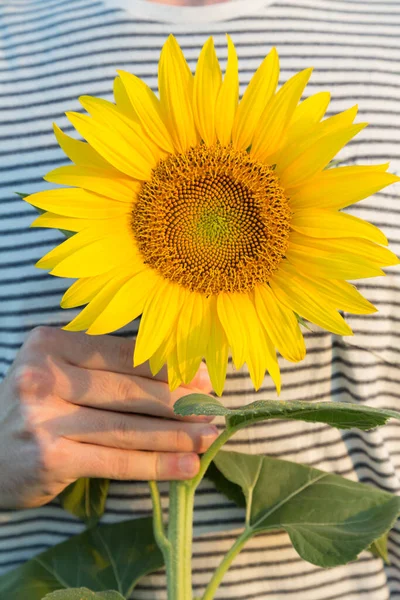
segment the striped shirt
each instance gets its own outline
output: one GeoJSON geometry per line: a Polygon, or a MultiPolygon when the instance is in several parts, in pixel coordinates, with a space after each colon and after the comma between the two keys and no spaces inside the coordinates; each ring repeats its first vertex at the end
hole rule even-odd
{"type": "MultiPolygon", "coordinates": [[[[333,91],[329,115],[360,103],[360,120],[372,123],[339,154],[345,165],[391,161],[391,171],[400,174],[400,0],[235,0],[211,6],[178,7],[155,4],[140,0],[0,0],[0,374],[3,378],[30,329],[40,324],[64,326],[77,312],[60,310],[59,300],[71,281],[52,277],[33,267],[35,262],[64,238],[57,230],[28,229],[36,212],[13,192],[34,192],[52,187],[41,179],[48,170],[69,163],[53,137],[51,124],[54,120],[68,135],[73,131],[63,111],[81,109],[76,98],[84,93],[111,99],[112,84],[117,68],[133,71],[156,90],[157,63],[161,46],[170,32],[175,34],[192,68],[204,41],[211,33],[224,67],[226,59],[225,31],[230,33],[238,49],[242,91],[271,45],[276,45],[281,57],[281,82],[308,65],[315,68],[306,92],[333,91]]],[[[400,269],[388,268],[386,277],[360,281],[359,290],[380,309],[377,314],[346,317],[356,335],[342,339],[316,328],[306,334],[307,358],[297,366],[280,360],[283,377],[282,399],[351,401],[381,408],[400,409],[400,356],[400,269]]],[[[220,600],[275,600],[284,596],[288,600],[383,600],[400,597],[400,527],[393,529],[389,544],[391,566],[384,567],[381,561],[364,552],[357,562],[327,571],[300,560],[284,532],[262,535],[249,541],[224,579],[217,596],[220,600]]],[[[228,446],[234,450],[269,455],[303,463],[397,493],[400,489],[400,423],[393,422],[373,432],[339,431],[324,425],[277,421],[257,424],[237,434],[228,446]]],[[[0,512],[0,570],[4,572],[84,529],[82,523],[62,510],[57,499],[46,506],[29,510],[0,512]]],[[[212,570],[232,544],[243,521],[244,512],[214,490],[210,483],[203,482],[196,499],[193,572],[195,596],[202,593],[212,570]]],[[[375,223],[388,236],[392,250],[400,254],[400,185],[395,185],[351,208],[350,213],[375,223]]],[[[103,523],[148,515],[152,507],[146,482],[112,482],[103,523]]],[[[233,408],[261,398],[275,398],[274,386],[268,376],[256,395],[245,367],[239,373],[230,367],[223,401],[233,408]]],[[[165,600],[165,574],[161,571],[143,579],[133,593],[135,600],[165,600]]],[[[137,330],[135,323],[121,333],[130,336],[137,330]]],[[[166,509],[167,485],[162,484],[162,498],[166,509]]]]}

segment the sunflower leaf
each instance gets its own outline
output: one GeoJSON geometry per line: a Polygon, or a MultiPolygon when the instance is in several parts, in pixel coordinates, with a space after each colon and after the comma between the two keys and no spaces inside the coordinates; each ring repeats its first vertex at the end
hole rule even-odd
{"type": "Polygon", "coordinates": [[[164,565],[163,557],[154,540],[152,518],[143,518],[94,527],[57,545],[42,553],[10,572],[0,577],[0,598],[16,600],[41,600],[44,596],[61,588],[67,589],[83,586],[95,592],[117,589],[120,594],[128,597],[140,578],[164,565]]]}
{"type": "Polygon", "coordinates": [[[214,459],[216,466],[225,478],[242,488],[247,504],[247,517],[246,530],[248,537],[272,530],[286,530],[295,549],[304,560],[322,567],[334,567],[356,559],[359,553],[371,545],[391,528],[400,512],[400,498],[371,486],[359,483],[303,465],[268,457],[221,451],[214,459]]]}
{"type": "Polygon", "coordinates": [[[260,421],[272,419],[291,419],[319,423],[324,423],[342,429],[358,428],[364,430],[368,430],[384,424],[391,418],[400,419],[400,413],[395,411],[371,408],[371,407],[347,403],[331,402],[282,401],[264,400],[257,401],[237,409],[230,409],[214,398],[200,394],[192,394],[179,399],[174,406],[174,412],[180,416],[201,415],[225,416],[228,428],[236,430],[260,421]]]}
{"type": "Polygon", "coordinates": [[[42,600],[124,600],[124,597],[118,592],[109,590],[102,592],[94,592],[86,588],[78,588],[70,589],[72,588],[65,590],[58,590],[46,595],[42,600]]]}
{"type": "Polygon", "coordinates": [[[240,486],[226,478],[213,462],[211,462],[204,476],[209,479],[214,485],[218,491],[234,502],[238,507],[246,507],[246,499],[240,486]]]}
{"type": "Polygon", "coordinates": [[[66,487],[59,495],[60,502],[63,508],[75,516],[84,521],[87,527],[91,527],[97,524],[104,512],[109,486],[109,480],[98,478],[81,478],[66,487]]]}
{"type": "Polygon", "coordinates": [[[221,401],[213,397],[202,394],[189,394],[176,402],[174,405],[174,412],[180,416],[199,415],[207,415],[224,416],[226,413],[226,409],[221,401]]]}

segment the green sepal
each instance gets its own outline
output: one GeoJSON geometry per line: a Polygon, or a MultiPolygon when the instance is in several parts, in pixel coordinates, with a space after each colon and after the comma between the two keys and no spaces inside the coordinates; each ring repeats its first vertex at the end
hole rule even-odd
{"type": "Polygon", "coordinates": [[[297,320],[300,325],[301,325],[309,331],[313,332],[313,330],[308,322],[302,317],[296,313],[294,313],[297,320]]]}
{"type": "Polygon", "coordinates": [[[383,560],[385,564],[389,565],[390,563],[388,552],[388,533],[386,533],[378,539],[374,541],[368,549],[373,555],[383,560]]]}

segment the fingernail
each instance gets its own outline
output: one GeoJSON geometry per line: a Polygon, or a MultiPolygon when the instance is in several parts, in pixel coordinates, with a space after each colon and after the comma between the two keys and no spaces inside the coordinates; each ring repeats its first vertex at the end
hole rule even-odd
{"type": "Polygon", "coordinates": [[[213,425],[210,426],[206,427],[201,431],[201,434],[204,439],[205,438],[216,437],[218,434],[219,436],[219,431],[217,427],[213,425]]]}
{"type": "Polygon", "coordinates": [[[193,420],[195,420],[199,422],[202,422],[209,423],[214,420],[215,416],[209,416],[203,415],[205,416],[199,416],[193,417],[193,420]]]}
{"type": "Polygon", "coordinates": [[[199,466],[199,459],[197,455],[191,454],[187,454],[180,457],[178,463],[178,467],[180,471],[184,476],[193,477],[197,474],[199,466]]]}
{"type": "Polygon", "coordinates": [[[204,453],[211,445],[218,436],[219,434],[217,427],[213,426],[209,426],[202,429],[201,432],[199,452],[204,453]]]}
{"type": "Polygon", "coordinates": [[[206,365],[203,363],[201,363],[197,376],[197,384],[202,388],[206,388],[207,390],[212,389],[212,386],[211,382],[206,365]]]}

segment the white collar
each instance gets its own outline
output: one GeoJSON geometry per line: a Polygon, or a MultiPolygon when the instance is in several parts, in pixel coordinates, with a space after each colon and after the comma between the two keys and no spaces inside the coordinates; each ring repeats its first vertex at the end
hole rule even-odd
{"type": "Polygon", "coordinates": [[[233,0],[200,6],[180,6],[164,4],[147,0],[102,0],[107,5],[123,9],[139,20],[152,20],[162,22],[177,24],[185,23],[189,24],[210,23],[227,20],[257,13],[261,8],[272,4],[274,0],[233,0]]]}

